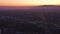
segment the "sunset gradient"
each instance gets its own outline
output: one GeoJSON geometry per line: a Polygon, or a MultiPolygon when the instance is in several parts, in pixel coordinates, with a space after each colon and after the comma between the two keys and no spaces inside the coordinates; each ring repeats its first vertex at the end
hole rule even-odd
{"type": "Polygon", "coordinates": [[[0,6],[31,6],[44,5],[60,5],[60,0],[0,0],[0,6]]]}

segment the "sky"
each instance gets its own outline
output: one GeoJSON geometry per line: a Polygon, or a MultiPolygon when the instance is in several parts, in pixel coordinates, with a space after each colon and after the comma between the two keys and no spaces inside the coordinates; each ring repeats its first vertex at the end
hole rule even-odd
{"type": "Polygon", "coordinates": [[[60,5],[60,0],[0,0],[0,6],[31,6],[44,5],[60,5]]]}

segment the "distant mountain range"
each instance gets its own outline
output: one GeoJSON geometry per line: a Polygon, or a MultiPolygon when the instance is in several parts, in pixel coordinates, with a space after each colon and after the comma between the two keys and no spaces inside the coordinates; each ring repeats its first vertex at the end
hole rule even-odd
{"type": "Polygon", "coordinates": [[[33,6],[36,7],[60,7],[60,5],[41,5],[39,6],[33,6]]]}
{"type": "Polygon", "coordinates": [[[26,10],[24,9],[35,9],[33,10],[38,9],[46,9],[47,6],[50,10],[51,7],[52,9],[56,8],[60,8],[60,5],[41,5],[37,6],[0,6],[0,10],[11,10],[20,9],[18,10],[22,9],[26,10]]]}

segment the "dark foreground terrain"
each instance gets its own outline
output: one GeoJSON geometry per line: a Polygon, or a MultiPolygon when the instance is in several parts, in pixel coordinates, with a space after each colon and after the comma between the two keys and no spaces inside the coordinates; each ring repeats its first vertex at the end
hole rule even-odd
{"type": "Polygon", "coordinates": [[[0,24],[1,34],[60,34],[60,7],[39,7],[39,8],[25,9],[26,10],[22,9],[9,10],[5,10],[3,9],[1,10],[0,8],[0,24]]]}

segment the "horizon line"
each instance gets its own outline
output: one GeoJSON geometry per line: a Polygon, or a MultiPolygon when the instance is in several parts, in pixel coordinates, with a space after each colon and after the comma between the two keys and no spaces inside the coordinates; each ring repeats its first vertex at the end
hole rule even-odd
{"type": "MultiPolygon", "coordinates": [[[[35,5],[38,6],[60,6],[60,5],[35,5]]],[[[21,6],[22,7],[30,7],[28,6],[21,6]]],[[[21,7],[19,6],[17,6],[17,7],[21,7]]],[[[7,7],[9,7],[8,5],[7,7]]],[[[13,5],[12,7],[14,7],[13,5]]],[[[2,7],[3,7],[3,6],[2,5],[2,7]]],[[[32,7],[32,6],[31,5],[31,7],[32,7]]]]}

